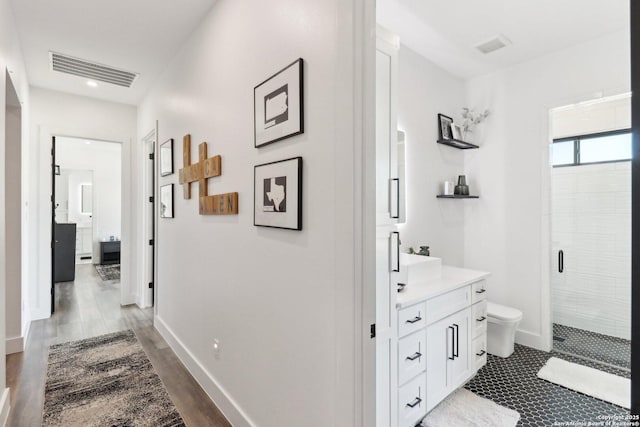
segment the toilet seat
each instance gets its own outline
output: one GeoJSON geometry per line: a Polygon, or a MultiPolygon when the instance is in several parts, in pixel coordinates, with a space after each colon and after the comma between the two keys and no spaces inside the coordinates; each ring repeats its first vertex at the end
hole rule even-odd
{"type": "Polygon", "coordinates": [[[520,321],[523,317],[523,313],[519,310],[492,302],[487,302],[487,316],[491,322],[491,320],[506,322],[520,321]]]}

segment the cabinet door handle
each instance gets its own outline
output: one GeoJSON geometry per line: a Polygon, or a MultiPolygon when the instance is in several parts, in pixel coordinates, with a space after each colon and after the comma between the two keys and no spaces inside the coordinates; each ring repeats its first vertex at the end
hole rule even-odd
{"type": "Polygon", "coordinates": [[[563,273],[564,267],[564,254],[563,250],[560,250],[558,254],[558,269],[559,273],[563,273]]]}
{"type": "Polygon", "coordinates": [[[399,219],[400,201],[399,195],[400,187],[400,182],[399,178],[391,178],[391,185],[395,184],[395,193],[393,191],[393,186],[390,190],[391,202],[390,200],[391,210],[391,215],[390,215],[392,219],[399,219]],[[395,204],[393,199],[395,195],[395,204]],[[395,207],[395,213],[393,210],[395,207]]]}
{"type": "Polygon", "coordinates": [[[406,286],[406,284],[404,283],[397,283],[397,288],[398,286],[397,291],[398,293],[402,292],[406,286]]]}
{"type": "Polygon", "coordinates": [[[449,326],[448,329],[451,330],[451,356],[448,356],[448,359],[451,360],[455,360],[454,349],[454,343],[455,335],[455,331],[453,326],[449,326]]]}
{"type": "Polygon", "coordinates": [[[478,353],[476,353],[476,356],[482,356],[487,353],[486,352],[485,350],[484,350],[482,350],[478,353]]]}
{"type": "MultiPolygon", "coordinates": [[[[391,238],[392,246],[395,241],[395,252],[396,256],[395,261],[396,261],[395,265],[392,265],[391,268],[392,272],[400,272],[400,237],[399,232],[391,232],[391,238]]],[[[393,251],[393,246],[391,250],[393,251]]]]}
{"type": "Polygon", "coordinates": [[[454,358],[457,357],[459,357],[459,328],[458,324],[454,324],[453,326],[455,327],[455,337],[456,343],[455,347],[454,358]]]}
{"type": "Polygon", "coordinates": [[[406,406],[413,408],[418,405],[422,402],[422,399],[420,397],[416,397],[414,401],[410,403],[407,403],[406,406]]]}
{"type": "Polygon", "coordinates": [[[481,322],[486,320],[486,317],[485,316],[481,316],[481,317],[476,319],[477,322],[481,322]]]}
{"type": "Polygon", "coordinates": [[[482,294],[482,293],[486,292],[486,289],[482,289],[474,291],[478,294],[482,294]]]}
{"type": "Polygon", "coordinates": [[[414,319],[409,319],[404,322],[408,323],[413,324],[418,322],[422,320],[422,316],[421,318],[419,315],[413,318],[414,319]]]}
{"type": "Polygon", "coordinates": [[[407,360],[413,361],[421,357],[423,355],[419,352],[416,352],[416,353],[410,356],[407,356],[406,359],[407,360]]]}

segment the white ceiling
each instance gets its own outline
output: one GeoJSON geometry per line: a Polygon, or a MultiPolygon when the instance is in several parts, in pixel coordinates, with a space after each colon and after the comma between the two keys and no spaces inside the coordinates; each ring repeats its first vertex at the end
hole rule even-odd
{"type": "Polygon", "coordinates": [[[525,61],[615,32],[629,30],[629,0],[398,0],[377,0],[377,20],[379,24],[397,34],[403,44],[455,75],[467,78],[487,73],[500,68],[525,61]],[[502,49],[486,55],[476,50],[474,46],[498,34],[504,34],[513,44],[502,49]]]}
{"type": "Polygon", "coordinates": [[[13,7],[29,79],[30,85],[118,102],[137,104],[201,20],[217,0],[12,0],[13,7]],[[138,77],[130,89],[99,82],[95,89],[86,85],[87,79],[52,71],[49,62],[49,50],[139,73],[138,77]]]}

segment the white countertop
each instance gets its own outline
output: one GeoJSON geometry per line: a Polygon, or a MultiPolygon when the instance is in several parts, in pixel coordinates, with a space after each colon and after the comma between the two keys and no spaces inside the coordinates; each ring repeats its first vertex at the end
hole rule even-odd
{"type": "Polygon", "coordinates": [[[403,308],[470,284],[476,282],[489,276],[489,272],[461,268],[448,266],[442,266],[442,273],[440,278],[434,279],[428,281],[408,284],[403,291],[397,294],[397,299],[396,304],[397,308],[403,308]]]}

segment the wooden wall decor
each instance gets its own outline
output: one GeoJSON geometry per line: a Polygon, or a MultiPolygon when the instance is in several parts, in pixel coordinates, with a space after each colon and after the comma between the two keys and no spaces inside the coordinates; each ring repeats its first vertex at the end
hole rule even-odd
{"type": "Polygon", "coordinates": [[[183,137],[183,168],[179,170],[179,183],[183,185],[185,199],[191,199],[191,183],[198,181],[199,189],[199,211],[200,215],[231,215],[238,214],[238,193],[236,192],[208,196],[208,178],[221,176],[222,172],[220,155],[208,157],[207,143],[204,142],[198,145],[199,159],[198,163],[191,164],[191,136],[188,134],[183,137]]]}

